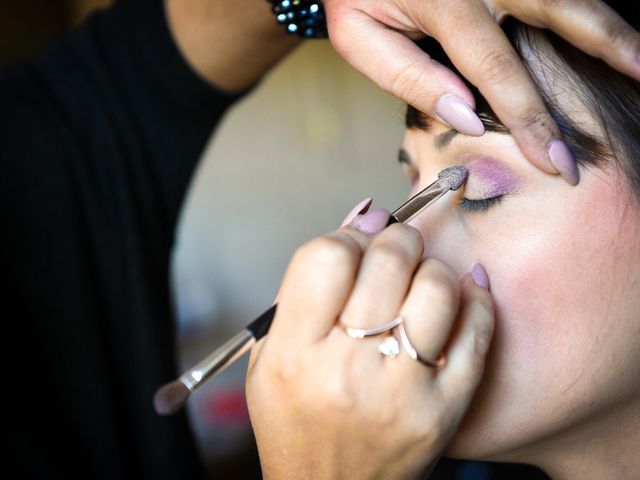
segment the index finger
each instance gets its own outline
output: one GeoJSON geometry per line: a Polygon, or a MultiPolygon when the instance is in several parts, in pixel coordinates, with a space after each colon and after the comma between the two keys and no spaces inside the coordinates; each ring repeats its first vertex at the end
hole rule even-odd
{"type": "Polygon", "coordinates": [[[563,139],[560,130],[545,105],[538,87],[503,31],[496,21],[481,3],[467,5],[455,13],[455,23],[465,25],[465,29],[458,29],[455,36],[450,34],[453,25],[448,17],[429,27],[447,55],[462,75],[478,88],[502,123],[507,127],[525,157],[539,168],[550,173],[560,173],[572,185],[578,184],[579,176],[575,160],[563,139]]]}
{"type": "Polygon", "coordinates": [[[318,237],[308,242],[296,251],[286,271],[278,297],[278,307],[269,334],[270,339],[284,339],[288,346],[308,345],[325,337],[332,328],[343,309],[353,288],[363,253],[370,241],[369,235],[347,225],[336,232],[318,237]]]}

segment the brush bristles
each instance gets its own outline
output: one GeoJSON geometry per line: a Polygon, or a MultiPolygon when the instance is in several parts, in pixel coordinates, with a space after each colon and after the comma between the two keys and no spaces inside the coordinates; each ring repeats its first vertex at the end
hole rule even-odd
{"type": "Polygon", "coordinates": [[[466,168],[462,166],[453,166],[455,167],[450,167],[443,170],[438,174],[438,178],[448,181],[451,186],[451,190],[455,191],[459,189],[463,185],[466,180],[468,173],[466,168]]]}
{"type": "Polygon", "coordinates": [[[153,403],[155,411],[160,415],[171,415],[178,411],[185,403],[191,392],[180,380],[176,380],[161,387],[154,396],[153,403]]]}

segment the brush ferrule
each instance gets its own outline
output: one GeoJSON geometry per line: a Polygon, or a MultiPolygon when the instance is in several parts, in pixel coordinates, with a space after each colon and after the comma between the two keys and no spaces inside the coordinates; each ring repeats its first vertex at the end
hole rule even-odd
{"type": "Polygon", "coordinates": [[[412,197],[396,210],[392,214],[401,224],[409,221],[424,209],[451,189],[451,185],[447,179],[438,179],[412,197]]]}
{"type": "Polygon", "coordinates": [[[254,336],[248,330],[244,329],[221,346],[181,376],[180,381],[192,392],[202,383],[206,380],[220,373],[228,366],[234,362],[251,348],[255,342],[254,336]]]}

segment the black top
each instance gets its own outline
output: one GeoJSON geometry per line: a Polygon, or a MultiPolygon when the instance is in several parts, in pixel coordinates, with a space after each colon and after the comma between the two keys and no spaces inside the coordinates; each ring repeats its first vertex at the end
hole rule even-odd
{"type": "Polygon", "coordinates": [[[158,417],[151,406],[154,390],[177,375],[169,275],[170,256],[180,207],[195,166],[216,124],[234,98],[214,90],[189,69],[172,40],[160,0],[123,0],[110,10],[93,16],[85,25],[63,41],[51,46],[30,64],[4,68],[0,74],[0,266],[4,279],[0,290],[8,380],[3,388],[7,415],[2,427],[11,462],[3,465],[5,472],[16,468],[16,478],[73,479],[185,479],[204,477],[185,413],[170,417],[158,417]]]}

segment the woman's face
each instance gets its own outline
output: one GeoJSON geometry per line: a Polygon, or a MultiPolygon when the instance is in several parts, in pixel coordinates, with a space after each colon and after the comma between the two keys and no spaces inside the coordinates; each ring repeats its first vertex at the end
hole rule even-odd
{"type": "MultiPolygon", "coordinates": [[[[425,255],[445,261],[463,276],[477,261],[487,269],[497,312],[496,331],[481,388],[446,455],[457,457],[544,464],[562,446],[564,456],[585,445],[580,440],[609,433],[605,429],[616,428],[617,416],[628,419],[619,428],[638,428],[628,423],[629,408],[638,410],[640,350],[640,210],[619,172],[614,167],[581,169],[581,184],[572,188],[560,177],[539,171],[524,158],[509,134],[489,133],[477,138],[454,134],[435,121],[427,131],[411,128],[406,134],[403,147],[411,161],[410,176],[420,176],[414,191],[433,181],[442,168],[462,164],[470,170],[466,186],[449,194],[411,222],[425,237],[425,255]]],[[[564,100],[573,120],[597,135],[601,135],[588,112],[565,90],[564,100]]]]}

